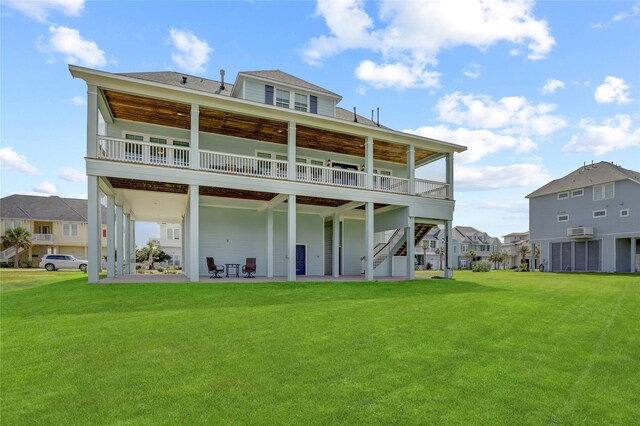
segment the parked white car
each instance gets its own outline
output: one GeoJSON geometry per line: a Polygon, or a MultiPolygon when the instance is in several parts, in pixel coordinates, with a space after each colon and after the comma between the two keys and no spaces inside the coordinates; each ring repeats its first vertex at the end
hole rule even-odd
{"type": "Polygon", "coordinates": [[[41,258],[39,265],[40,268],[44,268],[48,271],[54,271],[60,269],[78,269],[86,273],[88,261],[75,258],[74,256],[65,254],[48,254],[41,258]]]}

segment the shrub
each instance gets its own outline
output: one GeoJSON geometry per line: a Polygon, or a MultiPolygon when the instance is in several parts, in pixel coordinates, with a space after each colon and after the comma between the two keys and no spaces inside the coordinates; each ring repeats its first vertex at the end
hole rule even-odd
{"type": "Polygon", "coordinates": [[[473,272],[489,272],[491,268],[491,264],[487,261],[478,261],[474,263],[473,268],[473,272]]]}
{"type": "Polygon", "coordinates": [[[160,266],[159,266],[155,268],[155,270],[161,273],[164,272],[165,268],[164,268],[160,266]]]}
{"type": "Polygon", "coordinates": [[[26,260],[21,260],[19,263],[19,267],[22,268],[31,268],[33,264],[32,265],[32,261],[29,260],[25,261],[26,260]]]}
{"type": "Polygon", "coordinates": [[[522,272],[527,272],[529,271],[529,267],[528,263],[524,262],[520,264],[518,269],[517,270],[517,271],[522,272]]]}

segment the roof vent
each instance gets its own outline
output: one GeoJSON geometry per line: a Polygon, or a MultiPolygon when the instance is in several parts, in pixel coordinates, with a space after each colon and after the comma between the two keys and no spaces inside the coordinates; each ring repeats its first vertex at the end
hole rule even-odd
{"type": "Polygon", "coordinates": [[[221,91],[225,90],[224,79],[225,74],[225,70],[223,69],[220,70],[221,82],[220,89],[221,91]]]}
{"type": "Polygon", "coordinates": [[[188,77],[184,76],[182,78],[182,84],[186,84],[187,82],[187,78],[188,77]]]}
{"type": "Polygon", "coordinates": [[[357,118],[356,107],[353,107],[354,119],[353,121],[357,123],[358,122],[357,118]]]}

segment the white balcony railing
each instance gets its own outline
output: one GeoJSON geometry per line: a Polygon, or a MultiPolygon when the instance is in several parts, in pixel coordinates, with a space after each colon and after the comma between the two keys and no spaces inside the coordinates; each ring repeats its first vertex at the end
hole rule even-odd
{"type": "MultiPolygon", "coordinates": [[[[189,168],[189,148],[107,137],[98,135],[97,158],[132,163],[172,167],[189,168]]],[[[287,161],[231,154],[204,150],[200,150],[200,170],[211,172],[278,179],[288,179],[289,173],[287,161]]],[[[366,189],[366,172],[334,168],[301,163],[296,163],[296,178],[298,181],[366,189]]],[[[409,179],[385,175],[373,174],[373,190],[404,194],[409,194],[409,179]]],[[[415,179],[416,195],[427,198],[439,198],[446,199],[450,197],[449,184],[419,179],[415,179]]]]}
{"type": "Polygon", "coordinates": [[[593,237],[594,233],[594,231],[593,227],[575,227],[573,228],[567,228],[567,237],[578,238],[589,238],[593,237]]]}
{"type": "Polygon", "coordinates": [[[35,241],[42,241],[49,242],[54,241],[54,235],[52,234],[32,234],[32,240],[35,241]]]}
{"type": "Polygon", "coordinates": [[[151,143],[99,136],[97,155],[100,158],[143,164],[166,166],[185,168],[189,168],[189,148],[160,144],[151,143]]]}

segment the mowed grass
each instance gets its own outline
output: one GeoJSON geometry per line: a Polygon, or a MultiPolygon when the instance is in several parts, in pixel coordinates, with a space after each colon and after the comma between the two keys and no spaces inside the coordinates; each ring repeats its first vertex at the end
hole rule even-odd
{"type": "Polygon", "coordinates": [[[20,284],[22,272],[1,272],[1,424],[504,424],[638,424],[640,417],[640,275],[613,275],[494,272],[488,273],[457,272],[453,281],[424,279],[411,282],[341,283],[231,283],[87,285],[84,273],[66,272],[36,275],[43,280],[34,286],[20,284]]]}

